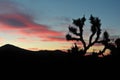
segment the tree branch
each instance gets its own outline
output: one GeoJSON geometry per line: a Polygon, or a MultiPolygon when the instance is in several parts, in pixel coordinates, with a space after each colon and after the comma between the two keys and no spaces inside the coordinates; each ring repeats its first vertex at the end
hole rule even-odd
{"type": "Polygon", "coordinates": [[[104,54],[102,54],[106,51],[107,47],[105,46],[103,50],[98,53],[98,55],[101,55],[101,53],[104,57],[104,54]]]}
{"type": "Polygon", "coordinates": [[[79,35],[81,39],[80,41],[81,41],[85,50],[86,47],[86,43],[83,38],[83,28],[84,27],[80,26],[79,27],[80,34],[79,35]]]}
{"type": "Polygon", "coordinates": [[[80,41],[82,39],[79,38],[71,37],[71,41],[72,40],[80,41]]]}
{"type": "Polygon", "coordinates": [[[92,39],[95,34],[96,33],[92,33],[89,39],[89,44],[93,43],[92,42],[92,39]]]}

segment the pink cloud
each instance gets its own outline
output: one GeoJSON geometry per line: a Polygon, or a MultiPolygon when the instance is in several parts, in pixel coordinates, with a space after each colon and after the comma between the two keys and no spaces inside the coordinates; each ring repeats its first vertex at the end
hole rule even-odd
{"type": "Polygon", "coordinates": [[[18,12],[19,11],[18,6],[19,5],[15,5],[17,4],[13,2],[9,0],[10,1],[6,0],[0,0],[0,10],[1,12],[0,13],[9,13],[18,12]]]}
{"type": "Polygon", "coordinates": [[[62,42],[66,42],[66,39],[63,37],[58,37],[54,36],[56,37],[49,37],[42,40],[43,41],[53,41],[62,42]]]}
{"type": "MultiPolygon", "coordinates": [[[[65,36],[64,34],[63,36],[63,32],[61,32],[53,30],[49,27],[45,25],[35,23],[34,20],[34,19],[33,15],[30,14],[30,10],[29,10],[25,8],[23,10],[23,8],[22,9],[20,5],[12,1],[8,1],[2,0],[0,2],[0,32],[4,32],[2,33],[6,32],[11,34],[22,35],[25,37],[25,36],[36,37],[40,38],[40,40],[45,41],[63,41],[61,42],[65,41],[64,35],[65,36]]],[[[23,40],[23,38],[19,39],[21,38],[17,39],[17,40],[22,41],[28,41],[28,40],[24,38],[23,40]]],[[[69,20],[66,18],[58,18],[55,20],[69,20]]],[[[25,6],[21,6],[23,7],[25,6]]]]}
{"type": "Polygon", "coordinates": [[[32,42],[32,40],[22,37],[21,38],[17,38],[17,40],[15,41],[22,42],[32,42]]]}
{"type": "Polygon", "coordinates": [[[64,36],[63,33],[64,32],[60,32],[53,30],[52,29],[45,25],[35,23],[32,17],[28,15],[19,13],[13,13],[15,14],[11,13],[13,14],[0,14],[0,26],[1,24],[0,29],[1,27],[0,31],[12,31],[16,32],[15,34],[27,36],[37,37],[41,39],[41,40],[48,41],[65,41],[65,39],[63,38],[59,38],[64,36]]]}
{"type": "Polygon", "coordinates": [[[93,45],[97,47],[98,46],[104,46],[102,44],[98,43],[97,43],[93,45]]]}
{"type": "Polygon", "coordinates": [[[28,50],[37,51],[41,49],[38,48],[28,48],[28,50]]]}

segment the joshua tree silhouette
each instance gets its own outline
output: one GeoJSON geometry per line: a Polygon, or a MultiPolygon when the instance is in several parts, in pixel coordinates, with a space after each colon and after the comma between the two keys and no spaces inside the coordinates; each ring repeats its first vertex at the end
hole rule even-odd
{"type": "Polygon", "coordinates": [[[84,15],[82,18],[74,19],[73,20],[73,24],[76,26],[71,26],[70,24],[69,28],[69,32],[73,34],[71,35],[72,34],[68,34],[67,33],[66,38],[68,41],[70,40],[73,40],[81,42],[83,46],[83,50],[81,54],[83,54],[84,55],[90,47],[94,45],[96,43],[101,43],[106,47],[101,51],[99,52],[102,53],[107,49],[108,43],[110,41],[108,32],[106,30],[103,35],[103,40],[99,41],[99,40],[101,33],[101,21],[100,23],[101,20],[97,17],[93,17],[91,14],[89,21],[90,19],[91,27],[91,35],[89,37],[89,41],[87,45],[87,43],[83,37],[83,32],[85,31],[83,31],[86,19],[84,15]],[[76,37],[71,36],[73,35],[76,37]],[[93,38],[94,37],[96,38],[93,38]]]}

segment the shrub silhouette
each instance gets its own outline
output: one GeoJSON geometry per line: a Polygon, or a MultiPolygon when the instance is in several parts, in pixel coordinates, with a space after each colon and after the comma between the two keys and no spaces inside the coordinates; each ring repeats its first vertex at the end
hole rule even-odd
{"type": "Polygon", "coordinates": [[[113,52],[116,53],[117,57],[118,56],[120,55],[120,38],[119,38],[115,40],[116,48],[117,49],[113,52]]]}
{"type": "Polygon", "coordinates": [[[68,53],[72,54],[72,56],[79,56],[79,52],[82,52],[82,50],[79,50],[79,48],[75,42],[74,44],[71,48],[71,49],[68,50],[68,53]]]}
{"type": "Polygon", "coordinates": [[[84,55],[88,50],[88,49],[96,43],[101,43],[106,47],[101,51],[100,52],[101,55],[108,47],[108,42],[110,41],[108,32],[106,30],[103,35],[103,40],[99,41],[99,40],[101,33],[101,22],[99,21],[101,21],[98,17],[94,17],[91,15],[89,19],[91,24],[91,28],[90,32],[91,30],[91,35],[89,36],[89,40],[88,45],[86,41],[85,43],[85,40],[83,36],[84,29],[83,31],[86,19],[84,15],[82,18],[74,19],[73,18],[73,22],[74,26],[69,25],[71,26],[69,26],[69,31],[70,33],[66,35],[66,38],[69,42],[69,40],[73,40],[81,42],[83,46],[83,50],[82,53],[79,53],[84,55]],[[96,38],[93,38],[94,37],[96,38]]]}
{"type": "Polygon", "coordinates": [[[119,38],[117,39],[116,39],[115,43],[118,49],[119,47],[120,49],[120,38],[119,38]]]}

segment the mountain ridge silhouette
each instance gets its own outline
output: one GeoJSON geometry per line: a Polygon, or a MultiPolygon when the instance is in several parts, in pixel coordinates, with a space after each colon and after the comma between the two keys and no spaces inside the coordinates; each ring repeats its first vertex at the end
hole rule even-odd
{"type": "Polygon", "coordinates": [[[66,55],[66,52],[59,50],[45,50],[33,51],[24,49],[11,44],[6,44],[0,47],[0,55],[9,56],[7,55],[11,56],[22,55],[29,55],[34,56],[32,55],[41,56],[57,56],[66,55]]]}
{"type": "Polygon", "coordinates": [[[23,49],[14,45],[10,44],[6,44],[2,46],[1,45],[0,50],[4,50],[15,49],[19,49],[26,50],[24,49],[23,49]]]}
{"type": "Polygon", "coordinates": [[[118,65],[119,63],[119,55],[117,58],[110,56],[102,58],[100,58],[93,56],[74,56],[68,53],[64,52],[60,50],[49,51],[49,50],[33,51],[26,50],[16,46],[9,44],[7,44],[0,47],[0,61],[2,61],[2,63],[8,64],[6,63],[10,64],[14,63],[15,64],[53,64],[51,65],[56,64],[60,65],[61,64],[73,66],[71,65],[78,65],[76,66],[80,65],[80,66],[82,65],[83,66],[87,64],[87,66],[90,65],[102,65],[100,64],[104,65],[102,64],[109,65],[114,65],[114,64],[118,65]]]}
{"type": "Polygon", "coordinates": [[[60,50],[53,50],[55,51],[47,50],[33,51],[32,51],[21,48],[11,44],[7,44],[0,47],[0,56],[3,61],[5,60],[5,61],[14,59],[14,61],[18,62],[22,62],[20,61],[24,62],[28,61],[26,62],[32,62],[32,61],[36,62],[43,61],[41,62],[45,62],[48,61],[46,62],[52,61],[53,63],[55,59],[56,60],[58,58],[63,57],[67,55],[66,52],[64,52],[60,50]]]}

